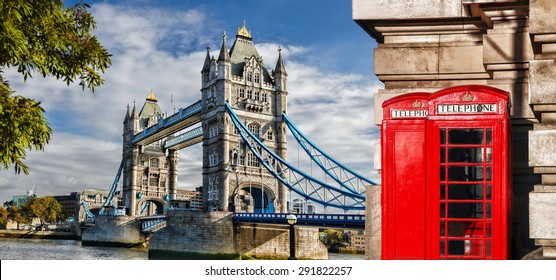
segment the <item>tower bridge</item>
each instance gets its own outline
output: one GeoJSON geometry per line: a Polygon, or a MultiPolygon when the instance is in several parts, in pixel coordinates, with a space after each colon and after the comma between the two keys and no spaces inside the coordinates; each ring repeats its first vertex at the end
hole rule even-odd
{"type": "MultiPolygon", "coordinates": [[[[180,109],[170,116],[164,116],[154,92],[150,92],[140,110],[135,102],[130,112],[129,105],[124,118],[122,161],[116,180],[121,176],[122,196],[120,208],[125,208],[125,222],[119,222],[113,218],[107,218],[111,225],[130,227],[128,219],[146,215],[166,215],[173,230],[161,229],[167,219],[157,216],[135,219],[144,231],[152,232],[157,231],[153,248],[158,248],[167,242],[176,238],[176,228],[183,234],[196,224],[214,224],[213,215],[232,221],[232,217],[224,214],[206,214],[211,212],[226,213],[265,213],[276,224],[282,220],[280,214],[288,211],[287,203],[288,191],[322,206],[336,208],[345,212],[365,210],[365,186],[375,183],[354,172],[329,156],[302,134],[287,116],[287,75],[280,48],[275,68],[267,69],[252,40],[251,34],[244,25],[238,32],[229,52],[227,45],[227,37],[224,32],[218,58],[213,57],[208,46],[201,74],[201,93],[200,100],[185,108],[180,109]],[[202,142],[202,188],[203,214],[185,213],[170,209],[177,196],[177,183],[179,150],[202,142]],[[329,180],[318,179],[286,161],[286,133],[289,128],[296,140],[311,159],[329,180]],[[177,226],[186,220],[198,222],[177,226]]],[[[323,217],[322,224],[349,219],[350,226],[362,227],[365,219],[362,215],[323,217]]],[[[235,215],[233,219],[233,224],[250,223],[267,223],[268,219],[259,220],[256,216],[235,215]]],[[[207,234],[205,238],[229,238],[229,232],[207,234]]],[[[310,225],[319,225],[319,216],[313,216],[310,225]]],[[[110,192],[115,192],[116,181],[110,192]]]]}

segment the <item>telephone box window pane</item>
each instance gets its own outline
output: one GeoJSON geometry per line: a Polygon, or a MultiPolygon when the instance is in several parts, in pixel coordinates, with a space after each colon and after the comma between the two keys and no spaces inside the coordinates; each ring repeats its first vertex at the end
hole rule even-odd
{"type": "Polygon", "coordinates": [[[465,233],[465,237],[468,238],[480,238],[491,237],[491,224],[490,222],[486,222],[486,229],[485,226],[485,222],[481,220],[482,221],[470,222],[468,226],[465,233]]]}
{"type": "Polygon", "coordinates": [[[486,175],[486,181],[491,181],[491,172],[492,168],[489,166],[486,167],[486,174],[485,173],[485,168],[482,166],[467,166],[469,167],[465,167],[468,175],[466,181],[483,181],[483,180],[485,176],[486,175]]]}
{"type": "MultiPolygon", "coordinates": [[[[483,218],[484,213],[483,210],[483,203],[459,202],[449,202],[448,205],[448,218],[483,218]]],[[[487,214],[487,218],[490,218],[490,212],[488,208],[487,214]]]]}
{"type": "Polygon", "coordinates": [[[484,254],[484,244],[485,244],[484,240],[465,240],[464,245],[465,243],[464,256],[482,257],[484,254]]]}
{"type": "Polygon", "coordinates": [[[483,144],[484,134],[484,129],[450,129],[448,134],[448,144],[483,144]]]}
{"type": "Polygon", "coordinates": [[[446,129],[440,129],[440,143],[442,144],[446,144],[446,129]]]}
{"type": "Polygon", "coordinates": [[[492,129],[488,128],[490,129],[486,129],[486,144],[492,144],[492,129]]]}
{"type": "Polygon", "coordinates": [[[443,147],[441,147],[440,154],[440,161],[441,163],[445,163],[446,155],[446,149],[443,147]]]}
{"type": "Polygon", "coordinates": [[[440,198],[441,200],[445,200],[446,198],[446,186],[445,184],[441,184],[440,187],[440,198]]]}
{"type": "Polygon", "coordinates": [[[445,181],[446,179],[445,172],[445,168],[444,166],[440,166],[440,181],[445,181]]]}
{"type": "Polygon", "coordinates": [[[448,254],[453,256],[454,255],[464,255],[465,251],[465,241],[463,240],[448,240],[448,254]]]}
{"type": "Polygon", "coordinates": [[[483,162],[483,148],[479,147],[467,148],[463,148],[460,147],[456,148],[448,148],[449,157],[448,155],[448,161],[454,163],[478,163],[483,162]]]}
{"type": "Polygon", "coordinates": [[[448,188],[448,199],[453,200],[479,200],[490,199],[490,187],[487,187],[487,192],[488,198],[484,194],[484,184],[450,184],[448,188]]]}

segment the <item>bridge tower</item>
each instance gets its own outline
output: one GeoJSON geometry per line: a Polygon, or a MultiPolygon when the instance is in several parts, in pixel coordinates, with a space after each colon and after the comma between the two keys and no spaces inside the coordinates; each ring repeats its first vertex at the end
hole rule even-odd
{"type": "Polygon", "coordinates": [[[155,124],[164,116],[160,107],[157,103],[157,97],[151,90],[138,114],[135,102],[131,113],[129,111],[129,105],[123,124],[123,157],[124,164],[122,172],[122,200],[128,215],[135,216],[143,214],[156,214],[153,206],[143,209],[144,203],[149,202],[156,207],[156,213],[161,214],[165,211],[167,203],[176,194],[176,181],[177,173],[178,151],[170,149],[166,155],[161,146],[161,140],[144,146],[133,144],[134,135],[155,124]]]}
{"type": "Polygon", "coordinates": [[[286,160],[286,127],[282,120],[281,114],[287,110],[287,77],[280,48],[275,69],[268,71],[252,40],[251,33],[243,23],[243,27],[239,28],[234,42],[228,53],[225,32],[222,37],[222,45],[217,59],[210,55],[210,48],[207,47],[207,54],[202,70],[202,97],[203,111],[202,115],[203,139],[203,211],[286,212],[286,187],[273,178],[259,162],[242,141],[225,109],[225,102],[229,103],[239,117],[260,140],[282,158],[286,160]]]}

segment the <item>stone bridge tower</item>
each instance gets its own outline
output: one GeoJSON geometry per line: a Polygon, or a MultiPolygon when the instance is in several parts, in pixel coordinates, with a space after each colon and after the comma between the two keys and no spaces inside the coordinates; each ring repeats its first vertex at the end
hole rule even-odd
{"type": "Polygon", "coordinates": [[[202,123],[204,133],[203,148],[203,195],[204,211],[286,212],[286,187],[273,178],[250,151],[236,131],[232,122],[225,109],[225,102],[229,103],[244,124],[281,158],[286,159],[286,146],[285,125],[282,120],[281,113],[286,111],[287,99],[287,75],[280,50],[275,70],[267,70],[253,42],[250,31],[243,24],[243,28],[239,28],[234,42],[228,53],[224,32],[218,58],[211,57],[209,47],[202,70],[202,102],[203,106],[202,123]]]}
{"type": "Polygon", "coordinates": [[[166,154],[161,146],[162,140],[144,146],[132,144],[134,135],[155,124],[164,116],[155,95],[152,91],[147,97],[145,102],[138,114],[135,103],[131,113],[129,111],[129,106],[123,124],[123,145],[122,196],[122,200],[128,215],[134,216],[143,215],[161,214],[165,211],[168,201],[174,197],[176,192],[176,186],[178,155],[178,151],[173,150],[169,150],[166,154]],[[150,207],[144,207],[146,202],[150,202],[150,207]]]}

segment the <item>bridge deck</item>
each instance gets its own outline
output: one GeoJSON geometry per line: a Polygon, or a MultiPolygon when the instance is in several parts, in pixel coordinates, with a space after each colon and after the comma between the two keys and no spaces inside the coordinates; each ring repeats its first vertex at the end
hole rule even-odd
{"type": "MultiPolygon", "coordinates": [[[[343,228],[364,229],[365,225],[365,215],[339,214],[295,214],[297,221],[296,225],[324,227],[336,227],[343,228]]],[[[283,224],[287,224],[286,214],[264,213],[234,213],[233,218],[234,222],[247,223],[283,224]]]]}

